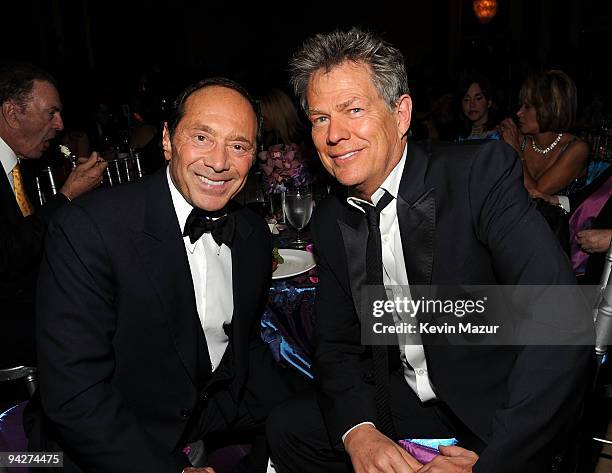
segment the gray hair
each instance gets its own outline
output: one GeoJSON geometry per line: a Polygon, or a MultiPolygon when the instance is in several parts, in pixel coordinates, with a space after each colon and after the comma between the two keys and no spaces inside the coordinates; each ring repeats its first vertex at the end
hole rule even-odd
{"type": "Polygon", "coordinates": [[[294,54],[290,61],[290,81],[296,95],[305,111],[308,111],[306,92],[308,81],[315,72],[322,68],[326,73],[345,62],[360,63],[367,65],[371,72],[371,79],[380,96],[393,111],[398,99],[404,94],[409,93],[408,82],[404,59],[402,53],[396,48],[382,39],[369,32],[363,31],[357,28],[352,28],[348,32],[337,30],[330,33],[319,33],[306,40],[299,51],[294,54]]]}

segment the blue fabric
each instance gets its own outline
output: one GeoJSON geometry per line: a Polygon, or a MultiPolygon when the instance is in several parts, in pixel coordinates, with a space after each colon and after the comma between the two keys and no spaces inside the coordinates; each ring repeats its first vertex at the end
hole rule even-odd
{"type": "Polygon", "coordinates": [[[283,366],[292,366],[304,375],[312,379],[311,362],[312,347],[311,343],[313,323],[313,314],[315,290],[314,274],[312,270],[311,273],[286,280],[273,281],[270,292],[267,306],[261,320],[261,334],[263,341],[267,343],[276,361],[283,366]]]}
{"type": "Polygon", "coordinates": [[[437,449],[441,446],[453,446],[458,444],[458,440],[455,438],[445,438],[443,439],[406,439],[406,440],[419,445],[431,448],[437,449]]]}

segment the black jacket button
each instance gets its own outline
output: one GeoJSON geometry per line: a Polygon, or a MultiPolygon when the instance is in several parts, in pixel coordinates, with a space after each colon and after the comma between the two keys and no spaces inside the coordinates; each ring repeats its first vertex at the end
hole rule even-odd
{"type": "Polygon", "coordinates": [[[192,411],[191,409],[187,408],[183,408],[180,413],[181,417],[186,418],[187,418],[191,415],[192,411]]]}

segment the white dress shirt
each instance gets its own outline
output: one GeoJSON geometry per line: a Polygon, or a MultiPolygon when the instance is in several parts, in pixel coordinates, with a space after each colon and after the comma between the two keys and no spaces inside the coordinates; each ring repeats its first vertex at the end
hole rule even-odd
{"type": "Polygon", "coordinates": [[[0,140],[0,160],[3,169],[7,177],[14,194],[14,184],[12,172],[13,169],[18,162],[17,157],[15,153],[6,143],[1,137],[0,140]]]}
{"type": "MultiPolygon", "coordinates": [[[[187,236],[183,237],[188,259],[196,300],[197,310],[206,340],[213,371],[218,367],[227,347],[229,339],[222,325],[231,323],[234,308],[233,303],[232,262],[231,249],[224,244],[218,246],[210,233],[204,233],[197,241],[192,244],[187,236]]],[[[168,166],[167,175],[173,204],[181,230],[183,228],[193,206],[185,200],[172,181],[168,166]]]]}
{"type": "MultiPolygon", "coordinates": [[[[388,204],[381,212],[380,223],[382,250],[383,274],[383,281],[388,293],[391,292],[392,297],[410,298],[409,283],[406,270],[397,213],[397,198],[400,184],[406,160],[407,147],[405,147],[400,161],[386,178],[380,188],[376,190],[372,196],[373,204],[354,197],[349,197],[348,202],[363,212],[359,204],[376,205],[386,190],[393,197],[393,201],[388,204]]],[[[400,356],[404,369],[404,375],[407,382],[422,402],[437,398],[429,379],[426,360],[423,346],[418,344],[400,346],[400,356]]],[[[395,314],[396,321],[400,318],[395,314]]]]}

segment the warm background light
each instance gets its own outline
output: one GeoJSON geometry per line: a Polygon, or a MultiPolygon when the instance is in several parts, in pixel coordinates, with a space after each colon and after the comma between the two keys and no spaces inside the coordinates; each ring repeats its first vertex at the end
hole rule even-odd
{"type": "Polygon", "coordinates": [[[473,9],[478,20],[482,23],[487,23],[496,15],[497,11],[497,0],[473,0],[473,9]]]}

